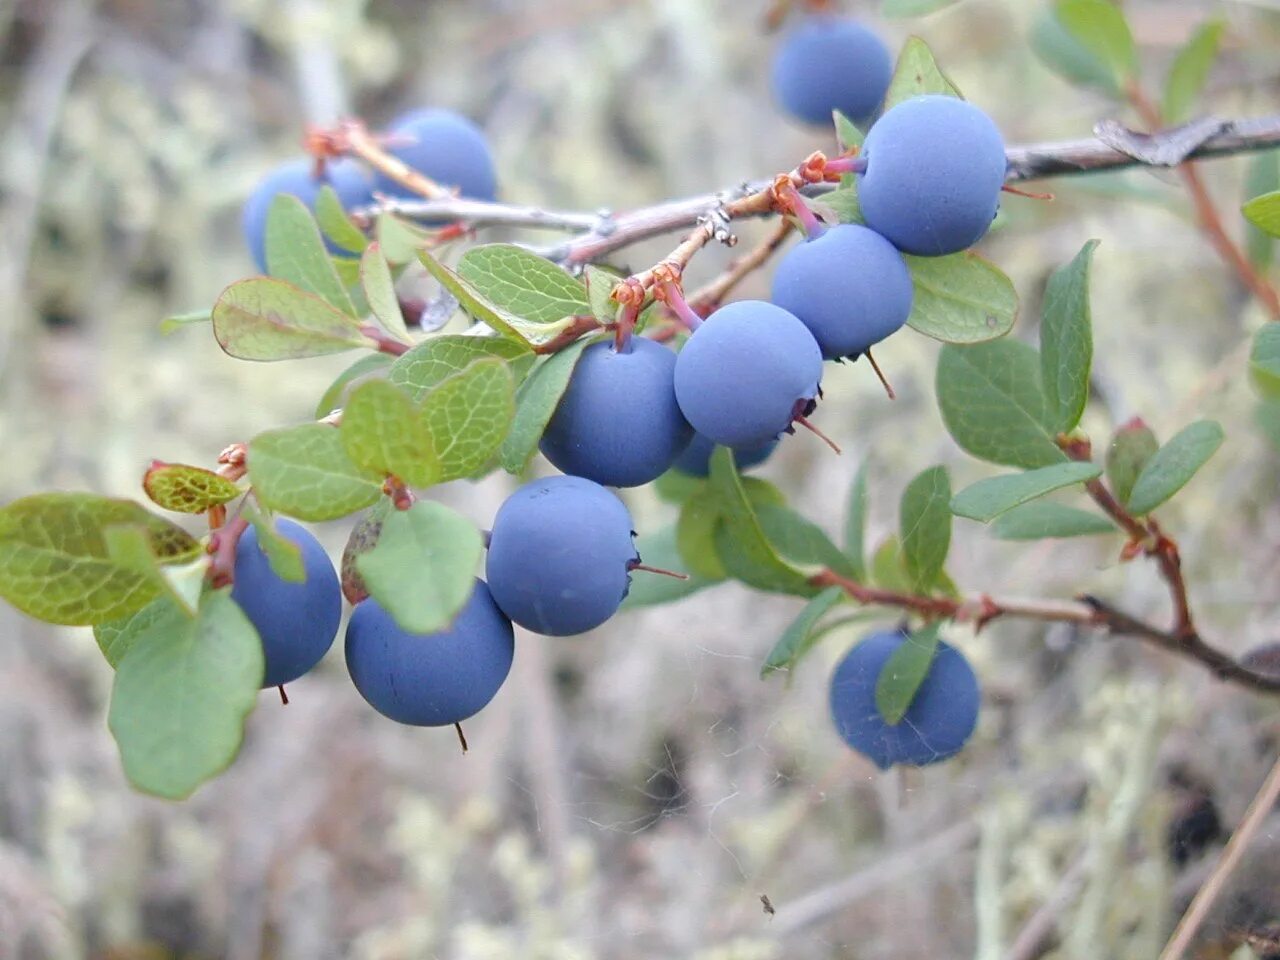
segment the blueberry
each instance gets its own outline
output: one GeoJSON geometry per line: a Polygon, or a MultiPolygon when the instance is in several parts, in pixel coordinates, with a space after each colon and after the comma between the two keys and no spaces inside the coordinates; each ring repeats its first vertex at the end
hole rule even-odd
{"type": "Polygon", "coordinates": [[[938,256],[966,250],[984,236],[996,214],[1007,168],[1004,144],[996,125],[979,108],[951,96],[927,95],[903,101],[885,113],[869,131],[863,149],[867,170],[858,177],[858,197],[866,224],[904,252],[924,256],[938,256]]]}
{"type": "Polygon", "coordinates": [[[523,485],[502,504],[494,520],[487,557],[487,577],[495,602],[510,619],[534,632],[555,636],[579,634],[600,625],[614,614],[628,591],[631,567],[639,561],[633,542],[633,522],[624,504],[610,491],[590,480],[568,475],[535,480],[523,485]]]}
{"type": "Polygon", "coordinates": [[[789,113],[810,124],[826,125],[831,123],[833,111],[838,109],[854,122],[862,123],[872,117],[882,103],[891,79],[893,67],[889,50],[875,34],[854,20],[825,15],[815,15],[803,19],[783,37],[773,60],[772,83],[775,97],[789,113]]]}
{"type": "Polygon", "coordinates": [[[285,581],[273,572],[253,526],[245,530],[237,545],[232,596],[258,631],[263,647],[265,663],[264,688],[290,683],[309,671],[321,660],[332,644],[338,630],[341,613],[340,585],[329,556],[313,535],[292,520],[277,519],[275,530],[300,548],[306,579],[301,582],[285,581]]]}
{"type": "Polygon", "coordinates": [[[793,314],[768,302],[750,300],[731,303],[714,312],[694,333],[676,358],[675,391],[682,412],[694,429],[716,444],[746,449],[764,444],[790,429],[796,416],[811,411],[822,374],[822,352],[810,332],[793,314]]]}
{"type": "MultiPolygon", "coordinates": [[[[315,177],[315,160],[303,159],[287,163],[275,169],[262,180],[244,204],[242,215],[243,235],[258,268],[264,274],[267,270],[265,235],[268,213],[273,199],[279,194],[293,194],[313,211],[321,187],[326,184],[333,187],[345,210],[366,205],[372,202],[371,182],[361,164],[349,159],[326,161],[323,178],[315,177]]],[[[332,252],[349,256],[353,255],[329,245],[332,252]]]]}
{"type": "MultiPolygon", "coordinates": [[[[705,477],[709,475],[710,459],[715,450],[716,444],[701,434],[695,433],[691,442],[673,464],[674,468],[690,476],[705,477]]],[[[779,442],[776,438],[754,447],[733,450],[735,465],[740,472],[763,462],[774,452],[779,442]]]]}
{"type": "Polygon", "coordinates": [[[559,470],[609,486],[629,487],[648,483],[667,471],[692,438],[692,430],[679,409],[674,392],[675,353],[654,341],[633,337],[620,353],[609,343],[594,343],[583,351],[564,394],[542,438],[540,450],[559,470]]]}
{"type": "Polygon", "coordinates": [[[389,613],[370,597],[354,608],[346,632],[345,651],[349,672],[358,691],[380,713],[401,723],[419,726],[442,726],[458,723],[476,714],[492,700],[510,672],[514,654],[513,625],[496,606],[485,583],[477,578],[471,597],[448,629],[435,634],[412,634],[401,629],[389,613]]]}
{"type": "MultiPolygon", "coordinates": [[[[420,109],[398,117],[387,130],[388,142],[387,151],[443,187],[458,190],[462,197],[485,201],[493,201],[496,194],[496,175],[492,156],[483,132],[468,119],[445,109],[420,109]]],[[[398,197],[421,199],[419,195],[391,178],[378,174],[375,187],[379,192],[398,197]]]]}
{"type": "Polygon", "coordinates": [[[912,278],[902,257],[895,247],[876,232],[858,225],[840,225],[790,250],[779,264],[773,277],[771,301],[798,317],[815,337],[826,359],[856,357],[901,328],[910,314],[913,296],[912,278]]]}
{"type": "Polygon", "coordinates": [[[957,649],[940,641],[930,669],[900,724],[889,726],[877,708],[875,694],[878,678],[893,653],[908,639],[901,630],[875,632],[867,636],[844,657],[833,674],[830,691],[830,709],[837,731],[849,746],[868,757],[883,770],[897,764],[920,766],[945,760],[958,753],[975,729],[980,700],[979,684],[969,663],[957,649]]]}

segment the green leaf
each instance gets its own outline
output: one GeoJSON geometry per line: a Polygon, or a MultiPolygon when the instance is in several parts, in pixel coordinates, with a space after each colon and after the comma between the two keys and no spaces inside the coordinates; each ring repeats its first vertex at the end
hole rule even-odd
{"type": "Polygon", "coordinates": [[[653,492],[664,502],[681,505],[689,498],[705,488],[706,484],[705,478],[691,476],[678,469],[674,468],[667,471],[654,481],[652,488],[653,492]]]}
{"type": "Polygon", "coordinates": [[[347,455],[358,470],[377,476],[393,475],[411,486],[427,486],[440,481],[443,466],[438,457],[430,427],[424,420],[422,413],[402,390],[384,380],[373,380],[362,385],[353,392],[344,410],[339,435],[347,455]]]}
{"type": "Polygon", "coordinates": [[[879,546],[873,555],[871,567],[871,579],[874,584],[885,589],[901,593],[911,593],[914,589],[914,585],[906,570],[904,557],[900,540],[895,536],[890,536],[879,546]]]}
{"type": "Polygon", "coordinates": [[[761,670],[761,679],[776,671],[793,670],[802,658],[811,648],[818,635],[815,630],[820,620],[844,599],[844,591],[838,587],[829,587],[811,599],[785,630],[782,637],[769,653],[761,670]]]}
{"type": "Polygon", "coordinates": [[[866,546],[866,519],[868,508],[867,472],[869,463],[865,460],[860,466],[848,494],[845,522],[845,553],[851,565],[851,575],[858,580],[864,580],[867,575],[865,558],[866,546]]]}
{"type": "Polygon", "coordinates": [[[1166,124],[1175,125],[1188,120],[1192,108],[1205,84],[1219,51],[1220,44],[1225,25],[1222,20],[1213,20],[1202,25],[1180,50],[1171,67],[1165,87],[1162,111],[1166,124]]]}
{"type": "Polygon", "coordinates": [[[511,428],[501,448],[501,462],[504,469],[513,474],[520,474],[526,469],[550,420],[564,393],[581,353],[591,341],[583,339],[554,354],[537,366],[521,386],[516,396],[516,409],[511,428]]]}
{"type": "Polygon", "coordinates": [[[1087,242],[1074,259],[1051,275],[1046,288],[1040,336],[1042,378],[1049,422],[1059,432],[1069,432],[1079,424],[1088,400],[1093,347],[1089,285],[1090,270],[1093,253],[1099,241],[1093,240],[1087,242]]]}
{"type": "Polygon", "coordinates": [[[1176,494],[1213,455],[1225,439],[1222,427],[1214,421],[1197,421],[1175,435],[1151,457],[1135,483],[1126,505],[1130,512],[1138,516],[1146,515],[1176,494]]]}
{"type": "Polygon", "coordinates": [[[861,211],[856,182],[851,178],[848,183],[842,185],[835,190],[821,196],[819,203],[828,208],[841,224],[863,224],[864,220],[861,211]]]}
{"type": "Polygon", "coordinates": [[[962,97],[957,87],[943,74],[927,44],[921,38],[913,36],[908,38],[901,51],[887,92],[884,107],[886,111],[904,100],[920,95],[935,94],[962,97]]]}
{"type": "Polygon", "coordinates": [[[1121,89],[1137,74],[1138,64],[1134,41],[1122,10],[1110,0],[1056,0],[1054,14],[1064,29],[1086,50],[1109,70],[1117,88],[1121,89]]]}
{"type": "Polygon", "coordinates": [[[881,8],[881,15],[887,18],[901,18],[925,15],[937,11],[955,4],[959,0],[883,0],[881,8]]]}
{"type": "Polygon", "coordinates": [[[833,114],[838,143],[842,152],[854,147],[861,147],[865,141],[865,135],[861,129],[841,111],[835,110],[833,114]]]}
{"type": "Polygon", "coordinates": [[[264,506],[303,520],[320,521],[340,518],[372,504],[382,495],[384,474],[359,468],[350,458],[339,430],[323,424],[307,424],[262,433],[251,441],[248,458],[249,478],[257,497],[264,506]]]}
{"type": "Polygon", "coordinates": [[[215,337],[227,355],[246,360],[269,361],[320,356],[362,347],[371,349],[376,345],[360,331],[359,323],[322,300],[281,279],[259,277],[235,282],[221,293],[213,309],[212,318],[215,337]]]}
{"type": "Polygon", "coordinates": [[[1097,88],[1114,97],[1119,97],[1122,91],[1112,70],[1063,26],[1051,7],[1046,7],[1033,22],[1030,38],[1032,50],[1043,63],[1070,83],[1097,88]]]}
{"type": "MultiPolygon", "coordinates": [[[[1280,150],[1273,149],[1257,154],[1248,164],[1245,177],[1245,197],[1252,198],[1280,190],[1280,150]]],[[[1260,270],[1267,270],[1271,264],[1275,238],[1250,223],[1246,223],[1246,246],[1251,263],[1260,270]]]]}
{"type": "Polygon", "coordinates": [[[208,323],[212,320],[212,311],[206,309],[171,315],[162,320],[159,327],[160,333],[166,335],[172,333],[181,328],[192,325],[208,323]]]}
{"type": "Polygon", "coordinates": [[[139,524],[119,524],[105,527],[102,532],[108,559],[120,568],[133,572],[151,582],[160,594],[168,598],[194,617],[210,562],[207,556],[199,555],[183,564],[162,563],[152,550],[147,530],[139,524]]]}
{"type": "Polygon", "coordinates": [[[1275,450],[1280,450],[1280,400],[1262,400],[1255,409],[1253,418],[1256,425],[1275,450]]]}
{"type": "Polygon", "coordinates": [[[908,636],[903,644],[896,649],[881,671],[877,681],[875,694],[877,708],[888,725],[896,725],[901,722],[928,674],[938,647],[941,624],[935,621],[908,636]]]}
{"type": "Polygon", "coordinates": [[[426,268],[458,301],[462,309],[476,321],[484,323],[503,336],[525,345],[537,341],[546,335],[546,329],[527,322],[520,317],[490,300],[469,281],[451,270],[424,249],[418,252],[419,258],[426,268]]]}
{"type": "Polygon", "coordinates": [[[339,198],[331,186],[324,184],[316,197],[315,218],[320,229],[333,245],[353,254],[361,254],[369,245],[369,240],[361,229],[357,227],[347,214],[339,198]]]}
{"type": "Polygon", "coordinates": [[[229,589],[207,593],[197,617],[168,629],[148,629],[136,638],[117,667],[109,714],[109,727],[120,749],[126,776],[140,791],[171,799],[183,799],[230,764],[240,747],[245,719],[255,704],[264,669],[262,646],[255,628],[231,598],[229,589]]]}
{"type": "Polygon", "coordinates": [[[949,505],[952,495],[949,475],[945,467],[939,466],[924,470],[910,482],[904,491],[900,506],[900,526],[904,565],[915,591],[925,592],[931,588],[944,568],[950,544],[952,520],[949,505]]]}
{"type": "Polygon", "coordinates": [[[396,359],[392,365],[388,377],[390,382],[404,388],[418,402],[445,380],[465,370],[475,361],[492,357],[497,357],[507,362],[516,381],[521,381],[533,367],[536,357],[524,343],[500,338],[465,335],[446,335],[429,338],[396,359]]]}
{"type": "Polygon", "coordinates": [[[665,576],[648,574],[638,571],[632,574],[630,589],[620,609],[628,610],[674,602],[713,585],[714,581],[708,580],[691,573],[686,567],[676,544],[676,530],[674,526],[667,526],[655,532],[640,535],[637,539],[637,551],[646,564],[665,569],[690,573],[689,579],[681,580],[665,576]]]}
{"type": "Polygon", "coordinates": [[[370,595],[410,634],[435,634],[447,628],[466,604],[474,588],[476,571],[484,552],[483,539],[474,524],[438,502],[420,500],[407,510],[391,510],[385,517],[374,548],[356,557],[355,564],[370,595]]]}
{"type": "Polygon", "coordinates": [[[1272,398],[1280,397],[1280,324],[1269,323],[1258,331],[1253,342],[1250,358],[1250,373],[1254,384],[1264,396],[1272,398]]]}
{"type": "Polygon", "coordinates": [[[193,514],[203,513],[214,506],[227,503],[239,496],[242,492],[236,484],[209,470],[194,466],[153,461],[143,478],[143,487],[148,497],[160,507],[177,512],[193,514]]]}
{"type": "Polygon", "coordinates": [[[992,526],[993,534],[1000,539],[1018,541],[1073,537],[1113,533],[1119,532],[1113,523],[1101,515],[1072,507],[1052,501],[1044,500],[1024,504],[1010,510],[999,517],[992,526]]]}
{"type": "Polygon", "coordinates": [[[736,470],[730,449],[718,447],[712,455],[710,470],[710,486],[720,497],[723,525],[718,529],[717,550],[728,571],[748,585],[762,590],[809,595],[818,592],[810,583],[805,573],[782,558],[767,539],[752,506],[741,478],[736,470]]]}
{"type": "Polygon", "coordinates": [[[800,566],[829,568],[845,576],[854,576],[854,568],[848,557],[835,545],[824,530],[800,514],[782,504],[756,504],[755,509],[758,521],[767,539],[784,559],[800,566]]]}
{"type": "Polygon", "coordinates": [[[1136,418],[1118,429],[1113,437],[1106,456],[1106,471],[1111,491],[1122,504],[1128,500],[1135,482],[1147,463],[1160,447],[1154,432],[1140,419],[1136,418]]]}
{"type": "Polygon", "coordinates": [[[612,323],[617,315],[619,304],[611,298],[612,291],[620,279],[619,275],[596,265],[588,264],[585,268],[585,280],[591,315],[603,323],[612,323]]]}
{"type": "Polygon", "coordinates": [[[266,259],[270,276],[289,283],[313,295],[349,317],[355,317],[356,313],[347,289],[338,276],[312,214],[299,198],[282,192],[273,199],[269,208],[265,234],[266,259]]]}
{"type": "Polygon", "coordinates": [[[171,636],[186,628],[191,618],[186,612],[167,597],[159,597],[137,611],[124,617],[94,625],[93,631],[96,642],[107,661],[113,669],[117,668],[130,648],[142,637],[152,634],[171,636]]]}
{"type": "Polygon", "coordinates": [[[415,262],[424,253],[423,246],[430,238],[430,233],[421,227],[388,213],[380,213],[375,226],[377,241],[389,263],[396,267],[415,262]]]}
{"type": "Polygon", "coordinates": [[[985,523],[1020,505],[1039,498],[1059,489],[1096,478],[1102,474],[1102,467],[1091,463],[1077,462],[1065,462],[1017,474],[1009,474],[986,479],[967,487],[951,500],[950,509],[957,515],[985,523]]]}
{"type": "Polygon", "coordinates": [[[343,595],[353,606],[367,598],[369,594],[357,565],[358,558],[375,547],[380,536],[383,523],[394,508],[390,499],[384,498],[363,514],[351,530],[340,561],[340,578],[343,595]]]}
{"type": "Polygon", "coordinates": [[[151,553],[162,563],[184,563],[202,556],[200,544],[180,527],[150,513],[137,503],[78,493],[49,493],[22,498],[0,509],[0,595],[20,611],[46,622],[70,625],[91,625],[127,616],[150,603],[161,591],[154,579],[111,557],[106,531],[114,526],[136,526],[144,530],[151,553]]]}
{"type": "Polygon", "coordinates": [[[464,370],[437,385],[424,399],[423,418],[439,468],[438,483],[468,476],[481,469],[499,449],[510,431],[515,411],[515,386],[508,364],[496,357],[476,361],[464,370]]]}
{"type": "Polygon", "coordinates": [[[570,316],[593,313],[586,289],[582,283],[548,260],[520,247],[508,244],[488,244],[470,249],[459,261],[457,273],[491,303],[516,316],[533,323],[551,323],[570,316]]]}
{"type": "Polygon", "coordinates": [[[1280,189],[1255,197],[1244,204],[1242,211],[1247,219],[1256,227],[1271,237],[1280,237],[1280,189]]]}
{"type": "Polygon", "coordinates": [[[378,243],[373,243],[365,250],[360,262],[361,284],[371,312],[381,327],[389,334],[404,343],[412,343],[399,303],[390,269],[378,243]]]}
{"type": "Polygon", "coordinates": [[[725,579],[727,573],[717,551],[715,533],[721,522],[720,495],[704,483],[699,492],[690,497],[683,503],[675,529],[675,538],[678,554],[681,559],[680,569],[712,582],[725,579]]]}
{"type": "Polygon", "coordinates": [[[356,381],[379,371],[392,364],[393,359],[390,355],[380,352],[367,354],[356,361],[335,378],[316,405],[315,418],[322,419],[341,406],[348,387],[356,381]]]}
{"type": "Polygon", "coordinates": [[[935,388],[944,423],[960,447],[976,457],[999,464],[1030,469],[1064,461],[1067,457],[1058,447],[1042,386],[1039,356],[1032,347],[1011,339],[963,347],[946,344],[940,351],[935,388]]]}
{"type": "Polygon", "coordinates": [[[306,573],[299,545],[278,533],[271,517],[256,508],[251,500],[245,502],[241,512],[254,528],[258,546],[265,554],[272,572],[278,577],[288,582],[301,583],[306,580],[306,573]]]}
{"type": "Polygon", "coordinates": [[[922,334],[944,342],[965,344],[989,341],[1003,336],[1012,329],[1018,313],[1018,296],[1010,279],[996,266],[974,253],[966,252],[937,258],[905,256],[913,281],[914,297],[908,325],[922,334]]]}

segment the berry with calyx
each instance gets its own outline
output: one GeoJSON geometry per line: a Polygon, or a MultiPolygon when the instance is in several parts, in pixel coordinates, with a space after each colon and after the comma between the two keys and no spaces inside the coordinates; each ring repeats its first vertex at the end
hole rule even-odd
{"type": "MultiPolygon", "coordinates": [[[[386,131],[387,151],[444,188],[457,191],[462,197],[491,202],[496,197],[496,172],[488,143],[481,129],[466,118],[449,110],[432,108],[412,111],[397,118],[386,131]]],[[[379,173],[375,183],[377,191],[396,197],[422,199],[404,185],[379,173]]]]}
{"type": "Polygon", "coordinates": [[[292,520],[275,520],[275,532],[299,547],[305,574],[303,582],[286,581],[273,571],[254,527],[247,528],[237,543],[232,597],[255,627],[262,642],[265,664],[263,687],[280,686],[294,681],[315,667],[329,649],[337,633],[341,616],[341,598],[339,581],[328,554],[312,534],[292,520]]]}
{"type": "Polygon", "coordinates": [[[677,404],[674,389],[675,353],[653,341],[632,336],[620,351],[611,343],[600,342],[587,347],[579,358],[567,388],[541,439],[540,450],[562,472],[583,477],[607,486],[627,487],[647,484],[668,470],[688,445],[693,432],[677,404]]]}
{"type": "Polygon", "coordinates": [[[877,36],[861,23],[851,19],[820,14],[805,17],[782,38],[772,64],[772,85],[776,99],[792,115],[805,122],[816,125],[830,125],[836,109],[855,122],[863,123],[874,115],[883,101],[891,79],[893,67],[890,51],[877,36]]]}
{"type": "Polygon", "coordinates": [[[939,641],[930,669],[900,723],[890,726],[877,708],[876,687],[881,673],[896,650],[910,639],[902,629],[870,633],[841,660],[832,677],[829,698],[830,710],[837,732],[850,747],[868,757],[883,770],[897,764],[921,766],[945,760],[957,754],[975,730],[981,694],[976,677],[966,658],[952,646],[939,641]]]}
{"type": "Polygon", "coordinates": [[[346,632],[345,653],[349,672],[358,691],[378,712],[401,723],[419,726],[443,726],[459,723],[477,713],[492,700],[509,674],[514,654],[514,633],[511,623],[496,606],[484,581],[477,579],[470,598],[448,629],[432,634],[413,634],[401,629],[392,616],[371,597],[354,608],[346,632]]]}
{"type": "MultiPolygon", "coordinates": [[[[242,229],[246,243],[258,269],[265,274],[268,268],[266,256],[266,226],[271,203],[278,194],[296,195],[313,213],[321,187],[327,185],[334,189],[345,210],[372,204],[372,183],[364,168],[352,159],[327,160],[324,164],[323,176],[317,177],[315,160],[303,159],[287,163],[275,169],[264,178],[245,202],[242,213],[242,229]]],[[[347,256],[354,255],[330,245],[331,252],[347,256]]]]}
{"type": "Polygon", "coordinates": [[[940,256],[968,249],[986,234],[997,212],[1007,169],[1005,147],[999,130],[982,110],[956,97],[929,95],[911,98],[889,109],[868,132],[861,156],[866,170],[858,176],[858,199],[866,225],[886,238],[903,252],[923,256],[940,256]]]}
{"type": "Polygon", "coordinates": [[[675,391],[681,410],[694,429],[716,444],[738,448],[755,447],[775,439],[792,428],[794,421],[811,413],[816,404],[822,372],[822,351],[807,327],[792,314],[769,302],[750,300],[733,302],[717,310],[697,328],[676,358],[675,391]]]}
{"type": "Polygon", "coordinates": [[[579,634],[602,624],[616,612],[629,590],[631,570],[639,563],[630,515],[624,504],[606,488],[579,476],[554,476],[525,483],[504,502],[494,518],[485,571],[494,600],[510,619],[534,632],[555,636],[579,634]]]}
{"type": "Polygon", "coordinates": [[[910,273],[899,251],[879,234],[861,225],[838,225],[790,250],[779,264],[772,280],[771,301],[799,318],[815,337],[826,359],[855,358],[902,327],[912,311],[913,287],[910,273]]]}

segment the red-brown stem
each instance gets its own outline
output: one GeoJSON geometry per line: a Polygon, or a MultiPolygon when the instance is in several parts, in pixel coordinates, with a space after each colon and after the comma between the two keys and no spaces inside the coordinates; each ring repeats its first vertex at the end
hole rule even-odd
{"type": "Polygon", "coordinates": [[[798,424],[815,435],[820,439],[833,451],[838,455],[842,454],[841,448],[828,436],[819,428],[815,425],[804,415],[797,415],[793,417],[793,423],[798,424]]]}
{"type": "Polygon", "coordinates": [[[400,478],[393,476],[388,476],[384,482],[383,487],[384,494],[390,498],[395,509],[402,511],[410,509],[416,501],[416,497],[412,490],[400,478]]]}
{"type": "Polygon", "coordinates": [[[278,692],[283,706],[289,705],[289,699],[283,684],[277,686],[278,692]]]}
{"type": "Polygon", "coordinates": [[[363,324],[360,328],[360,332],[374,342],[376,349],[380,352],[395,356],[401,356],[413,346],[391,336],[374,324],[363,324]]]}
{"type": "Polygon", "coordinates": [[[656,574],[683,581],[690,579],[688,574],[682,573],[648,565],[641,563],[635,563],[628,566],[628,571],[641,571],[656,574]]]}
{"type": "Polygon", "coordinates": [[[880,381],[887,395],[888,399],[892,400],[896,399],[896,394],[889,381],[883,372],[872,354],[870,349],[866,349],[865,355],[874,372],[880,381]]]}
{"type": "Polygon", "coordinates": [[[869,587],[831,570],[824,570],[809,580],[817,588],[838,587],[858,603],[891,607],[915,613],[928,619],[951,619],[961,622],[972,622],[979,629],[993,620],[1003,618],[1031,619],[1043,622],[1065,622],[1102,628],[1113,634],[1135,636],[1161,649],[1205,666],[1220,679],[1264,693],[1280,694],[1280,675],[1251,669],[1210,644],[1197,633],[1185,635],[1164,631],[1115,608],[1105,601],[1086,596],[1073,603],[1044,600],[1001,600],[985,595],[963,600],[947,597],[919,595],[869,587]]]}
{"type": "Polygon", "coordinates": [[[469,749],[468,743],[460,723],[455,722],[454,725],[457,737],[459,741],[462,752],[465,756],[469,749]]]}
{"type": "Polygon", "coordinates": [[[212,557],[206,576],[211,586],[216,589],[228,586],[234,581],[235,558],[238,542],[249,525],[249,521],[242,515],[234,516],[223,526],[211,533],[208,550],[212,557]]]}
{"type": "Polygon", "coordinates": [[[1002,191],[1017,196],[1029,199],[1045,201],[1052,201],[1056,199],[1054,194],[1046,192],[1034,192],[1028,191],[1018,188],[1006,183],[1001,187],[1002,191]]]}
{"type": "Polygon", "coordinates": [[[532,351],[537,354],[543,355],[555,353],[567,347],[585,335],[600,329],[604,329],[604,325],[594,317],[589,315],[579,315],[574,317],[572,323],[550,340],[532,347],[532,351]]]}
{"type": "Polygon", "coordinates": [[[416,193],[429,199],[444,199],[454,196],[452,192],[424,175],[385,150],[363,124],[355,119],[344,122],[332,138],[332,149],[337,152],[346,153],[359,158],[379,172],[416,193]]]}
{"type": "MultiPolygon", "coordinates": [[[[1280,295],[1272,284],[1256,271],[1245,252],[1231,238],[1194,162],[1186,162],[1177,167],[1177,171],[1185,186],[1195,209],[1199,227],[1212,247],[1260,302],[1273,320],[1280,320],[1280,295]]],[[[1138,83],[1130,83],[1126,92],[1131,105],[1153,133],[1161,129],[1163,116],[1138,83]]]]}
{"type": "Polygon", "coordinates": [[[689,296],[689,301],[694,311],[704,317],[720,306],[726,296],[753,272],[761,268],[781,247],[792,233],[792,224],[783,217],[764,240],[746,254],[736,259],[715,279],[689,296]]]}

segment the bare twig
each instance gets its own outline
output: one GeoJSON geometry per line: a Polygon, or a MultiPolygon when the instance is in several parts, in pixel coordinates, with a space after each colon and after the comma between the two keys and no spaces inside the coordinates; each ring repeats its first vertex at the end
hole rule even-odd
{"type": "Polygon", "coordinates": [[[780,248],[791,234],[793,225],[784,218],[757,246],[744,255],[736,259],[716,278],[689,296],[688,300],[694,310],[704,315],[719,306],[730,292],[748,276],[768,261],[780,248]]]}
{"type": "Polygon", "coordinates": [[[1190,906],[1179,922],[1165,949],[1161,952],[1159,960],[1179,960],[1184,954],[1234,871],[1238,867],[1246,849],[1280,798],[1280,759],[1278,759],[1248,808],[1242,821],[1233,834],[1213,872],[1194,898],[1190,906]]]}

